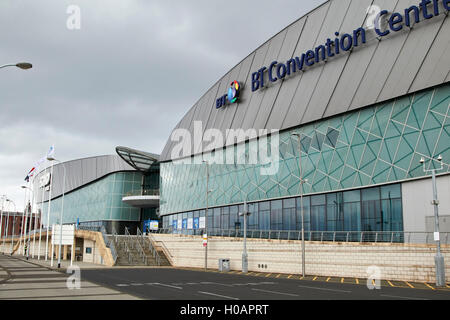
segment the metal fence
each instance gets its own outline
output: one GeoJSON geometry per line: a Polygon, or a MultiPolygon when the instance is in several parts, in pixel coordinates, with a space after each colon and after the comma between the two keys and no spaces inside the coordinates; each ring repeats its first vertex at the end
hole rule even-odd
{"type": "MultiPolygon", "coordinates": [[[[372,243],[403,243],[426,244],[434,244],[434,232],[413,232],[391,231],[383,231],[378,232],[374,231],[304,231],[305,241],[336,242],[349,242],[372,243]]],[[[302,240],[302,232],[298,230],[247,230],[247,238],[256,239],[285,240],[302,240]]],[[[229,237],[235,238],[244,237],[244,231],[240,229],[208,229],[208,236],[229,237]]],[[[159,229],[156,233],[169,234],[198,235],[202,235],[205,230],[174,230],[170,228],[168,229],[159,229]]],[[[450,233],[445,232],[440,234],[440,238],[441,244],[450,244],[450,233]]]]}

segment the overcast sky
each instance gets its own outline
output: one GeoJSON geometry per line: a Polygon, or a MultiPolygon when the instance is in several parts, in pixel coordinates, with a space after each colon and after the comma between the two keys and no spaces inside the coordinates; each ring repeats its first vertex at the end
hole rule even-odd
{"type": "Polygon", "coordinates": [[[24,192],[20,188],[27,173],[40,158],[44,157],[51,145],[55,146],[55,157],[62,161],[107,154],[115,154],[115,147],[120,145],[160,154],[172,130],[190,108],[217,80],[265,41],[289,24],[326,0],[262,0],[232,1],[210,0],[69,0],[0,0],[0,65],[25,61],[33,63],[33,69],[3,68],[0,73],[0,195],[6,194],[22,211],[24,204],[24,192]],[[68,29],[67,22],[77,28],[74,11],[66,13],[72,4],[80,9],[80,29],[68,29]]]}

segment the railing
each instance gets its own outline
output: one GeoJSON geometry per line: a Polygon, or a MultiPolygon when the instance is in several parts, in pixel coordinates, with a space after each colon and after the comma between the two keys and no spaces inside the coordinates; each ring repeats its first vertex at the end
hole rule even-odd
{"type": "MultiPolygon", "coordinates": [[[[336,242],[349,242],[372,243],[397,243],[434,244],[434,232],[414,232],[392,231],[304,231],[305,241],[336,242]]],[[[302,240],[302,232],[298,230],[253,230],[251,229],[247,231],[247,238],[279,240],[302,240]]],[[[208,236],[230,237],[237,238],[245,236],[243,229],[208,229],[208,236]]],[[[201,235],[204,230],[175,230],[169,228],[167,229],[159,229],[157,233],[168,234],[201,235]]],[[[450,232],[440,232],[440,238],[441,244],[450,244],[450,232]]]]}
{"type": "Polygon", "coordinates": [[[141,232],[139,228],[137,228],[137,236],[135,237],[137,246],[136,247],[141,257],[144,264],[146,265],[148,264],[148,260],[144,250],[143,247],[143,242],[144,240],[141,232]],[[141,242],[142,240],[142,244],[141,242]]]}
{"type": "Polygon", "coordinates": [[[125,194],[125,197],[136,196],[160,196],[160,190],[158,189],[146,189],[142,190],[133,190],[125,194]]]}
{"type": "Polygon", "coordinates": [[[101,232],[106,246],[111,249],[110,250],[114,261],[114,265],[116,263],[118,256],[115,244],[115,241],[110,241],[108,238],[106,230],[104,226],[102,225],[100,229],[100,233],[101,232]]]}

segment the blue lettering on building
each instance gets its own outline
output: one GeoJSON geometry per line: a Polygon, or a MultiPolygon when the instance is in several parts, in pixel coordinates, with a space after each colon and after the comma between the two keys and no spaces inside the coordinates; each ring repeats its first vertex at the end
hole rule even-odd
{"type": "MultiPolygon", "coordinates": [[[[350,51],[354,48],[366,43],[366,30],[362,27],[354,30],[352,34],[345,33],[341,35],[339,32],[334,33],[336,37],[333,41],[329,37],[324,45],[320,45],[313,50],[308,50],[299,57],[291,59],[284,63],[276,61],[272,62],[269,67],[263,67],[251,74],[252,88],[253,92],[265,87],[265,74],[268,73],[268,81],[273,83],[285,78],[300,71],[304,71],[305,67],[311,67],[315,64],[319,63],[344,52],[350,51]]],[[[380,37],[384,37],[394,32],[402,30],[405,26],[409,28],[414,24],[420,23],[421,19],[421,14],[424,19],[430,19],[440,14],[439,3],[441,1],[445,10],[450,11],[450,0],[426,0],[422,0],[418,6],[412,6],[405,9],[402,13],[396,12],[387,17],[390,13],[386,10],[381,11],[375,19],[375,32],[380,37]],[[382,28],[380,22],[382,18],[388,18],[387,28],[382,28]],[[432,4],[432,8],[428,7],[432,4]]]]}

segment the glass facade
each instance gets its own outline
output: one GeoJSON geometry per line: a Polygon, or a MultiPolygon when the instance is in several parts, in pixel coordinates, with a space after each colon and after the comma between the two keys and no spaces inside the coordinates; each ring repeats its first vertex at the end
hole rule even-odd
{"type": "MultiPolygon", "coordinates": [[[[80,223],[104,221],[140,221],[140,209],[131,206],[123,202],[122,199],[127,193],[141,189],[142,181],[142,173],[138,172],[122,172],[111,174],[81,188],[72,192],[65,194],[64,199],[63,223],[76,223],[78,218],[80,223]]],[[[59,223],[62,203],[62,196],[51,201],[50,225],[54,223],[59,223]]],[[[43,220],[45,226],[47,224],[48,202],[43,203],[43,220]]]]}
{"type": "MultiPolygon", "coordinates": [[[[376,231],[388,232],[393,231],[403,231],[402,201],[400,183],[378,187],[319,195],[291,198],[280,200],[272,200],[247,204],[250,214],[247,226],[249,230],[302,230],[302,202],[303,202],[304,231],[367,231],[371,232],[376,231]]],[[[208,220],[208,229],[243,229],[243,223],[238,216],[239,212],[243,212],[243,204],[209,209],[208,220]]],[[[163,227],[167,228],[179,233],[191,234],[195,231],[195,227],[189,228],[184,224],[179,228],[173,228],[173,222],[195,214],[196,211],[167,216],[163,216],[163,227]]]]}
{"type": "MultiPolygon", "coordinates": [[[[450,83],[441,86],[405,96],[369,107],[333,117],[280,133],[278,171],[275,175],[265,176],[260,174],[261,165],[239,164],[211,164],[209,186],[211,191],[208,198],[210,207],[227,207],[220,217],[213,211],[208,219],[215,223],[220,221],[223,227],[233,228],[238,220],[234,204],[243,203],[246,197],[251,202],[273,199],[283,199],[255,204],[258,213],[249,224],[264,229],[299,229],[298,208],[298,198],[294,206],[292,198],[300,194],[299,183],[299,166],[298,139],[290,135],[294,132],[301,134],[301,139],[303,178],[309,180],[303,185],[304,207],[310,214],[305,217],[305,226],[310,230],[326,230],[331,229],[357,230],[402,229],[400,195],[384,188],[372,189],[367,187],[398,183],[407,179],[426,176],[419,160],[424,157],[428,166],[433,165],[432,158],[442,155],[444,159],[450,159],[450,83]],[[345,190],[360,189],[355,191],[345,190]]],[[[161,215],[167,215],[183,212],[194,212],[206,207],[206,165],[201,163],[202,155],[192,157],[200,164],[176,164],[169,162],[161,164],[161,215]]],[[[450,164],[444,163],[444,172],[450,172],[450,164]]],[[[170,225],[171,218],[165,217],[165,226],[170,225]]]]}

